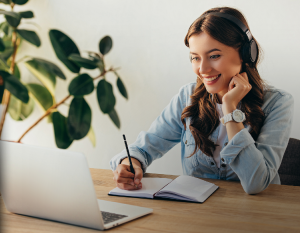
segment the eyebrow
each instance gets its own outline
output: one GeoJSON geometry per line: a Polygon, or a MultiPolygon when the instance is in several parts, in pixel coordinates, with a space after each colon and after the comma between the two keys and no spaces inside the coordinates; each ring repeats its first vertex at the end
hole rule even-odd
{"type": "MultiPolygon", "coordinates": [[[[216,48],[212,49],[206,52],[206,54],[208,54],[214,51],[220,51],[221,53],[221,50],[216,48]]],[[[199,54],[192,52],[190,52],[190,53],[190,54],[197,55],[199,54]]]]}

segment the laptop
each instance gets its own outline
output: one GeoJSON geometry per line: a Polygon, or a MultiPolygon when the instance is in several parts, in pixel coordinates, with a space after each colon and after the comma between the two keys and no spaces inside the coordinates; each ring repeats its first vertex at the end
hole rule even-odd
{"type": "Polygon", "coordinates": [[[101,200],[97,199],[86,158],[82,153],[54,148],[49,148],[4,141],[0,141],[0,190],[6,209],[11,212],[80,226],[100,230],[108,229],[148,214],[152,213],[153,209],[101,200]]]}

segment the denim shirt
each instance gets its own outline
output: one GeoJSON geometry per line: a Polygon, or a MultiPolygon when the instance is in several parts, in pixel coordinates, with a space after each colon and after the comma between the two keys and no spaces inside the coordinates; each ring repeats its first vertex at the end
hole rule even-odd
{"type": "MultiPolygon", "coordinates": [[[[129,146],[131,156],[137,159],[141,162],[144,173],[152,161],[161,157],[179,142],[181,143],[181,161],[184,174],[201,178],[206,178],[239,181],[246,193],[251,194],[259,193],[268,187],[269,184],[280,184],[280,180],[278,172],[284,153],[288,143],[291,131],[293,111],[293,97],[288,93],[268,85],[264,88],[264,99],[262,109],[265,115],[265,119],[259,135],[255,142],[249,132],[251,127],[245,124],[245,128],[240,131],[228,142],[228,135],[220,153],[220,168],[218,168],[212,157],[208,157],[200,150],[192,156],[190,156],[194,150],[195,146],[195,141],[190,131],[189,127],[191,118],[186,118],[186,131],[181,121],[181,114],[184,108],[192,103],[190,98],[197,83],[190,83],[181,87],[178,94],[174,96],[169,104],[150,126],[149,130],[140,132],[135,142],[129,146]]],[[[121,160],[128,156],[124,149],[123,151],[112,158],[109,164],[114,171],[121,160]]],[[[220,128],[220,124],[209,138],[216,143],[220,128]]]]}

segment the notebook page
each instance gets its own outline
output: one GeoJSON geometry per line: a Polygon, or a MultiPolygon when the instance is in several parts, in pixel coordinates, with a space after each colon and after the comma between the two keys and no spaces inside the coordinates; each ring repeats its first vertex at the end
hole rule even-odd
{"type": "Polygon", "coordinates": [[[113,195],[126,196],[132,197],[136,197],[153,198],[153,195],[165,186],[172,181],[172,179],[164,178],[149,178],[145,177],[147,178],[142,178],[141,183],[142,181],[142,189],[136,190],[125,190],[118,188],[118,187],[110,191],[109,194],[113,195]]]}
{"type": "Polygon", "coordinates": [[[203,193],[205,196],[210,195],[211,193],[208,195],[207,192],[209,190],[216,190],[212,188],[215,186],[216,188],[218,187],[213,184],[205,181],[198,178],[197,178],[190,176],[181,175],[174,180],[167,186],[162,189],[159,193],[164,192],[171,192],[176,193],[185,197],[190,197],[195,200],[202,201],[201,195],[202,197],[203,193]]]}

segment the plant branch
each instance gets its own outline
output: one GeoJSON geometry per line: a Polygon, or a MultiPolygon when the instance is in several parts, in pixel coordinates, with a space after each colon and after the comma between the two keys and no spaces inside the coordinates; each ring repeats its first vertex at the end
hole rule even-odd
{"type": "MultiPolygon", "coordinates": [[[[41,117],[26,130],[18,140],[17,142],[20,143],[23,137],[34,127],[40,122],[47,116],[56,109],[68,99],[73,95],[68,95],[59,102],[60,103],[55,104],[48,109],[41,117]]],[[[114,71],[113,67],[108,70],[103,72],[98,76],[92,79],[95,80],[103,76],[108,72],[114,71]]]]}

